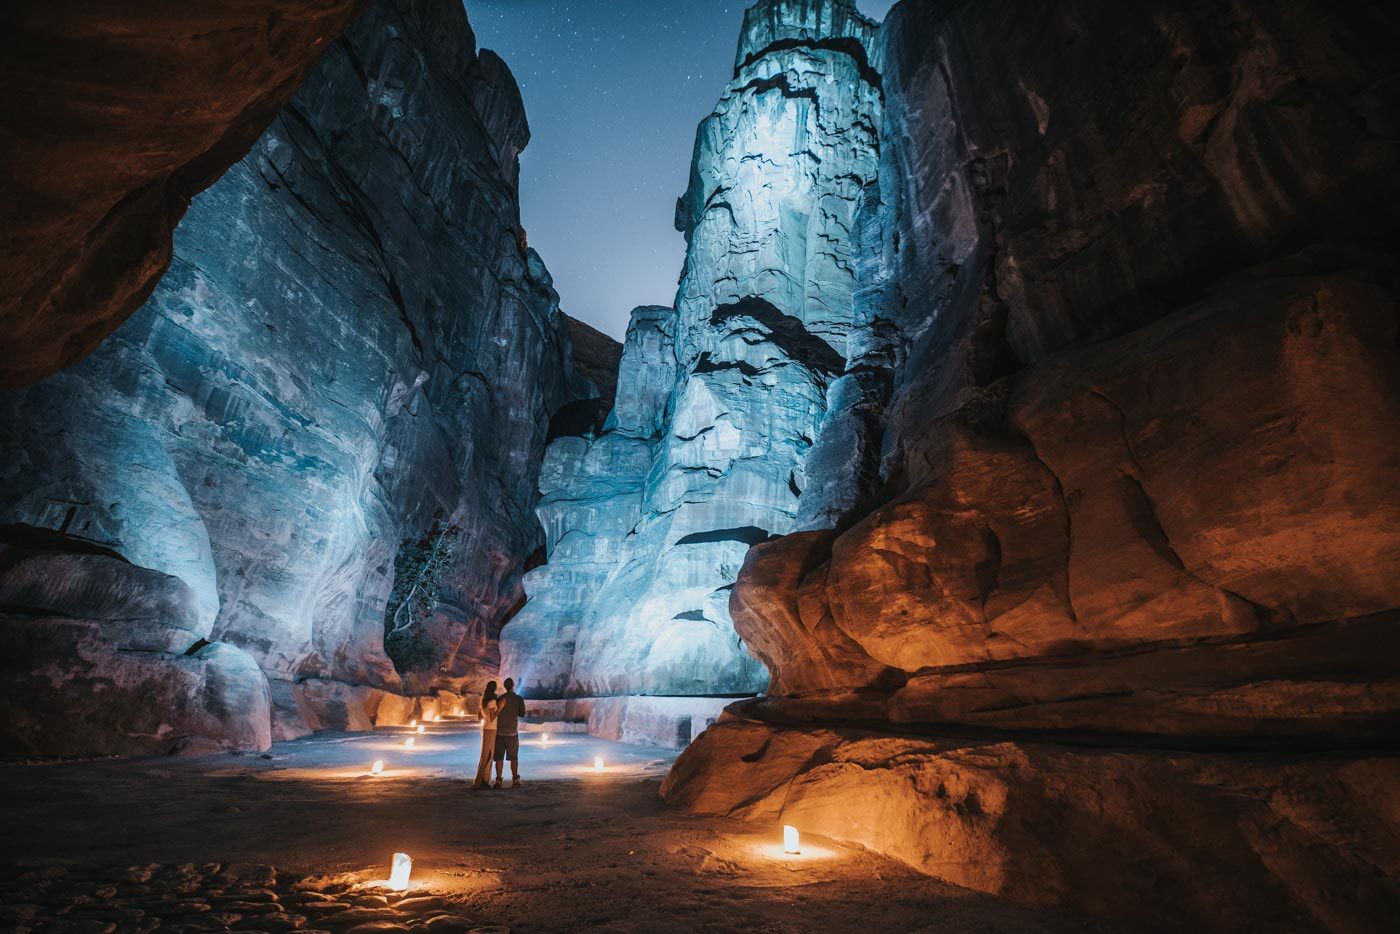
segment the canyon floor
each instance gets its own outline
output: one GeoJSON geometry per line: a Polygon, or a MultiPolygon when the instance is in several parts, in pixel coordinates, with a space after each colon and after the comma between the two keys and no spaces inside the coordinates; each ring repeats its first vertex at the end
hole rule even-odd
{"type": "Polygon", "coordinates": [[[781,854],[779,828],[694,817],[666,809],[656,793],[673,753],[575,735],[527,736],[522,753],[524,788],[474,791],[469,780],[480,736],[470,723],[434,725],[410,753],[402,747],[407,730],[322,735],[276,745],[268,755],[13,764],[0,767],[0,929],[67,931],[323,930],[363,932],[415,929],[434,934],[473,931],[866,931],[1088,932],[1110,930],[1093,922],[1053,915],[941,883],[864,850],[808,838],[798,858],[781,854]],[[415,884],[404,897],[378,887],[396,850],[413,855],[415,884]],[[386,761],[383,776],[367,775],[374,758],[386,761]],[[594,756],[604,756],[606,771],[592,771],[594,756]]]}

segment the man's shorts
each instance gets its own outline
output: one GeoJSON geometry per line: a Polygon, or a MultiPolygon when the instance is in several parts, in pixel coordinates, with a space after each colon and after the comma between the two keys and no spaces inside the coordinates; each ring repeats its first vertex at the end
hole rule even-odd
{"type": "Polygon", "coordinates": [[[518,762],[519,740],[519,735],[498,735],[495,740],[494,755],[494,761],[501,762],[507,759],[513,763],[518,762]]]}

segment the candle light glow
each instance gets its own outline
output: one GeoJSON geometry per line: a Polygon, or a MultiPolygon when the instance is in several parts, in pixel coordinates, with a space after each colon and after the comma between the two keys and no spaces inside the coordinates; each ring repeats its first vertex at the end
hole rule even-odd
{"type": "Polygon", "coordinates": [[[384,766],[383,760],[375,760],[372,765],[370,774],[377,775],[383,774],[384,766]]]}
{"type": "Polygon", "coordinates": [[[799,833],[797,829],[790,825],[784,825],[783,829],[784,853],[788,855],[800,855],[799,840],[799,833]]]}
{"type": "Polygon", "coordinates": [[[409,855],[404,853],[395,853],[393,857],[391,873],[388,883],[388,887],[396,891],[402,891],[408,888],[412,865],[412,861],[409,855]]]}
{"type": "Polygon", "coordinates": [[[405,748],[411,749],[414,748],[415,741],[414,737],[410,736],[405,740],[404,744],[405,748]]]}
{"type": "Polygon", "coordinates": [[[598,755],[594,760],[594,771],[599,772],[604,771],[604,758],[598,755]]]}

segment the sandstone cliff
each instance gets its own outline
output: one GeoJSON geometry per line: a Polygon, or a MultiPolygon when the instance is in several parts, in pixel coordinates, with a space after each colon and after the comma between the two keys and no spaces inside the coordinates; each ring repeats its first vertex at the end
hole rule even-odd
{"type": "Polygon", "coordinates": [[[828,386],[841,372],[853,318],[855,281],[852,230],[862,189],[876,178],[881,88],[870,62],[875,29],[848,1],[763,2],[747,12],[732,79],[714,112],[699,126],[689,187],[677,206],[677,224],[689,243],[674,312],[641,311],[621,364],[623,379],[610,429],[595,439],[566,438],[550,450],[543,521],[550,532],[550,563],[529,584],[533,604],[505,630],[507,669],[531,665],[528,683],[536,691],[581,695],[746,693],[761,689],[767,678],[734,632],[729,613],[730,592],[749,546],[792,529],[804,483],[804,461],[825,410],[828,386]]]}
{"type": "Polygon", "coordinates": [[[905,0],[884,23],[876,57],[886,89],[879,182],[866,187],[857,225],[857,329],[810,458],[797,533],[752,548],[730,604],[738,632],[772,671],[771,698],[704,735],[675,768],[665,794],[684,806],[789,821],[878,848],[960,884],[1165,928],[1363,930],[1400,906],[1400,829],[1393,820],[1400,771],[1389,749],[1400,707],[1400,398],[1395,279],[1400,109],[1391,52],[1400,24],[1389,7],[1313,3],[1141,4],[934,3],[905,0]],[[1214,858],[1230,863],[1220,889],[1201,878],[1214,858]],[[1117,747],[1090,753],[1068,741],[1117,747]]]}
{"type": "Polygon", "coordinates": [[[153,751],[184,742],[267,745],[267,704],[241,707],[195,690],[148,730],[134,708],[218,647],[218,659],[237,657],[241,691],[271,693],[277,736],[368,725],[385,691],[419,692],[494,675],[499,621],[520,599],[525,558],[541,544],[534,510],[539,465],[553,414],[569,402],[596,393],[572,372],[568,324],[540,257],[521,248],[516,159],[530,136],[516,85],[501,59],[476,47],[460,4],[448,0],[376,0],[327,53],[307,83],[242,161],[195,201],[175,237],[175,260],[148,303],[89,359],[28,389],[0,396],[7,565],[0,575],[1,602],[28,618],[7,620],[4,638],[25,643],[2,653],[17,673],[5,689],[7,746],[42,752],[153,751]],[[102,690],[103,702],[78,730],[69,716],[102,690]],[[206,708],[247,725],[247,729],[209,726],[206,708]],[[30,670],[29,659],[50,655],[50,671],[30,670]],[[148,619],[132,633],[112,620],[148,619]]]}
{"type": "Polygon", "coordinates": [[[7,284],[0,300],[0,331],[7,346],[25,350],[0,359],[0,387],[24,386],[82,358],[142,305],[170,263],[172,231],[197,193],[210,185],[251,146],[300,86],[325,49],[364,6],[363,0],[145,0],[137,4],[106,0],[74,4],[37,0],[9,0],[0,16],[0,124],[6,128],[0,143],[0,215],[7,221],[0,237],[0,278],[7,284]]]}

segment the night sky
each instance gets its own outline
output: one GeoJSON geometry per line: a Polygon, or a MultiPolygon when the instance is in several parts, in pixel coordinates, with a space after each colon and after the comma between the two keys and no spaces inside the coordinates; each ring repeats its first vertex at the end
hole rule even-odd
{"type": "MultiPolygon", "coordinates": [[[[675,202],[687,184],[696,126],[711,111],[730,77],[746,0],[464,0],[479,45],[503,56],[521,85],[532,132],[532,142],[522,158],[522,212],[529,239],[550,267],[565,311],[620,339],[634,305],[673,303],[684,251],[684,239],[673,227],[675,202]]],[[[866,14],[881,18],[895,0],[860,0],[866,14]]]]}

